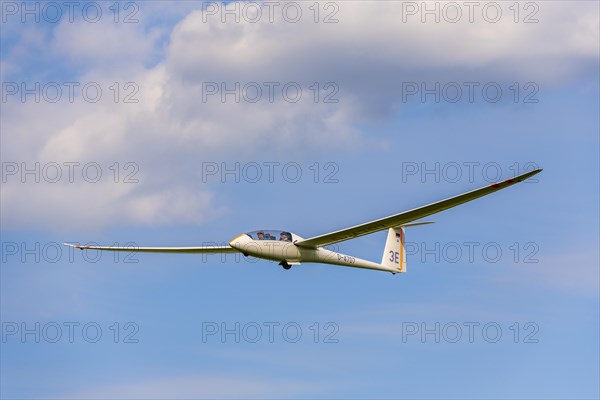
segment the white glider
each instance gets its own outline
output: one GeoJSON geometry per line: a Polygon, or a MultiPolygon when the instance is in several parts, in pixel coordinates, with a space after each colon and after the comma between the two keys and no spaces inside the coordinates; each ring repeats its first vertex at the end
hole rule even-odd
{"type": "Polygon", "coordinates": [[[430,222],[412,222],[422,218],[473,200],[513,185],[529,178],[543,170],[538,169],[519,176],[453,197],[411,210],[337,231],[305,239],[288,231],[261,230],[239,235],[230,241],[228,246],[176,247],[131,247],[85,246],[65,243],[65,245],[81,249],[136,252],[171,253],[235,253],[240,252],[244,255],[278,262],[283,268],[288,269],[303,262],[321,263],[389,272],[393,274],[406,271],[405,237],[403,228],[432,223],[430,222]],[[380,231],[388,228],[388,233],[381,263],[376,263],[328,250],[322,247],[380,231]]]}

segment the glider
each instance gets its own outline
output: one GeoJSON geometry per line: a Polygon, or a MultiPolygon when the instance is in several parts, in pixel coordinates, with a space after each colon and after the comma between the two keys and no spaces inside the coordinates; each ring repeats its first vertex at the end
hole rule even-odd
{"type": "Polygon", "coordinates": [[[538,169],[519,176],[456,196],[414,209],[340,230],[305,239],[291,232],[278,230],[260,230],[238,235],[230,241],[228,246],[174,247],[129,247],[85,246],[65,243],[65,245],[83,250],[88,249],[96,250],[161,253],[241,253],[245,255],[278,262],[285,270],[302,263],[321,263],[389,272],[393,274],[406,272],[405,235],[404,230],[409,227],[432,223],[433,222],[413,222],[420,219],[506,188],[529,178],[543,170],[538,169]],[[323,247],[386,229],[388,233],[381,263],[372,262],[329,250],[323,247]]]}

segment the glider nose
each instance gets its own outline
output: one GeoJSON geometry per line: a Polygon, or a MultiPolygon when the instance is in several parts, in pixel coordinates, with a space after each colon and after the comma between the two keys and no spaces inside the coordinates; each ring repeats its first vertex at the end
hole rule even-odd
{"type": "Polygon", "coordinates": [[[229,242],[230,246],[236,249],[241,250],[243,246],[251,240],[246,234],[241,234],[234,238],[229,242]]]}

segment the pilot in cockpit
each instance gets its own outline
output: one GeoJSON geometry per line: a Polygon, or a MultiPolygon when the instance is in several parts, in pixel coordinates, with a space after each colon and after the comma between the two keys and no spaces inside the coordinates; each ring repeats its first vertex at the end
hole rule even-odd
{"type": "Polygon", "coordinates": [[[285,232],[281,232],[279,241],[286,241],[291,242],[291,235],[289,233],[285,232]]]}
{"type": "Polygon", "coordinates": [[[265,240],[264,237],[264,233],[261,231],[257,233],[257,237],[258,239],[256,240],[265,240]]]}

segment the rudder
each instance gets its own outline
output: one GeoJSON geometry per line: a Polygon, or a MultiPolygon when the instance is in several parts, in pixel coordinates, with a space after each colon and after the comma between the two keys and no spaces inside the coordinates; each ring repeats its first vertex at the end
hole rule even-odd
{"type": "Polygon", "coordinates": [[[401,226],[397,228],[389,228],[381,264],[386,267],[394,270],[398,272],[406,272],[406,263],[405,240],[404,230],[401,226]]]}

